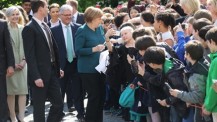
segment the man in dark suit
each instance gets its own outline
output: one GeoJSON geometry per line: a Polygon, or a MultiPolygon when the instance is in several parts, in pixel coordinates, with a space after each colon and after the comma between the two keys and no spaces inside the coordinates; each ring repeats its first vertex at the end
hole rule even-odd
{"type": "Polygon", "coordinates": [[[13,75],[14,71],[15,62],[14,58],[13,49],[11,43],[10,34],[8,29],[7,22],[0,19],[0,122],[7,122],[8,114],[7,96],[6,83],[6,74],[8,78],[9,77],[13,75]]]}
{"type": "Polygon", "coordinates": [[[72,22],[75,23],[77,23],[83,25],[85,23],[84,18],[84,14],[79,12],[78,11],[78,1],[76,0],[66,0],[66,4],[70,5],[71,7],[72,5],[73,11],[72,22]]]}
{"type": "Polygon", "coordinates": [[[64,72],[64,76],[60,81],[62,93],[63,100],[66,92],[67,96],[67,102],[68,108],[72,107],[72,100],[74,100],[75,109],[76,109],[78,113],[77,118],[78,118],[80,122],[84,121],[84,107],[83,103],[81,81],[78,75],[77,68],[77,61],[74,49],[75,41],[75,34],[77,30],[80,25],[73,23],[71,23],[72,11],[72,7],[69,5],[64,4],[66,5],[61,6],[59,13],[60,15],[60,20],[61,20],[59,25],[52,28],[51,29],[52,32],[59,48],[60,60],[60,67],[64,72]]]}
{"type": "Polygon", "coordinates": [[[63,76],[63,72],[60,71],[59,64],[59,60],[58,49],[53,37],[49,28],[43,21],[44,17],[47,16],[48,10],[48,6],[46,1],[42,0],[38,0],[36,1],[32,1],[31,4],[33,15],[32,21],[24,28],[22,34],[24,46],[25,55],[28,68],[28,72],[30,84],[32,88],[33,107],[34,111],[33,112],[34,122],[45,122],[45,101],[48,97],[52,105],[46,122],[60,122],[64,115],[63,110],[63,102],[61,96],[60,86],[57,78],[63,76]]]}

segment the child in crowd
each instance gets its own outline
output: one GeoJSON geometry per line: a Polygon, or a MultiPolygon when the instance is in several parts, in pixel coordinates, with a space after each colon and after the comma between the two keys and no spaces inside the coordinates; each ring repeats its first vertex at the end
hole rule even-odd
{"type": "Polygon", "coordinates": [[[206,33],[212,28],[215,26],[213,25],[208,25],[203,27],[202,27],[199,32],[199,38],[200,36],[199,40],[201,43],[203,47],[204,51],[203,55],[205,59],[209,61],[210,63],[210,57],[208,55],[210,54],[210,50],[209,49],[206,41],[207,41],[205,38],[206,33]]]}
{"type": "Polygon", "coordinates": [[[207,32],[206,37],[206,41],[211,53],[210,56],[211,61],[210,68],[208,74],[208,76],[206,84],[206,95],[204,104],[203,109],[203,113],[207,115],[208,115],[212,114],[213,120],[213,122],[217,122],[217,96],[216,89],[217,81],[216,83],[217,75],[217,68],[216,70],[217,64],[217,32],[217,28],[215,27],[214,27],[207,32]]]}
{"type": "Polygon", "coordinates": [[[186,29],[187,31],[186,26],[188,25],[184,24],[180,24],[178,25],[175,27],[174,27],[173,31],[174,29],[174,36],[176,40],[176,43],[173,48],[175,51],[180,61],[183,61],[181,62],[185,63],[184,54],[185,53],[184,46],[186,43],[185,39],[186,29]]]}
{"type": "Polygon", "coordinates": [[[157,32],[159,32],[158,37],[157,35],[158,41],[162,42],[166,42],[169,46],[173,47],[174,43],[174,38],[171,32],[171,28],[172,30],[175,25],[175,20],[173,16],[172,15],[172,14],[164,12],[160,12],[156,14],[155,17],[154,23],[154,27],[157,32]]]}
{"type": "Polygon", "coordinates": [[[212,25],[212,22],[205,18],[200,18],[202,19],[194,20],[193,25],[193,35],[194,39],[199,40],[199,35],[198,34],[201,28],[207,25],[212,25]]]}
{"type": "MultiPolygon", "coordinates": [[[[206,82],[207,74],[208,76],[209,62],[205,59],[203,57],[203,49],[202,44],[198,41],[189,41],[185,46],[185,57],[188,62],[190,62],[191,65],[189,70],[187,74],[186,75],[188,80],[186,84],[188,84],[188,92],[175,89],[170,89],[170,93],[171,95],[180,99],[188,104],[195,104],[196,106],[200,106],[203,104],[205,96],[206,82]]],[[[195,108],[195,113],[193,118],[194,118],[194,122],[210,122],[211,120],[209,117],[209,121],[204,121],[207,120],[208,119],[206,115],[206,119],[201,115],[201,109],[196,107],[195,108]]]]}
{"type": "MultiPolygon", "coordinates": [[[[131,112],[132,114],[132,111],[137,113],[146,114],[148,113],[148,109],[149,110],[150,116],[148,115],[146,115],[146,120],[148,121],[151,117],[152,122],[158,122],[160,121],[160,117],[158,111],[154,110],[156,111],[152,112],[152,106],[156,107],[156,101],[152,101],[151,91],[148,86],[149,86],[147,82],[145,82],[143,78],[142,78],[137,75],[138,71],[136,66],[138,61],[141,66],[144,62],[143,61],[143,56],[145,52],[146,49],[151,46],[155,46],[156,44],[155,40],[154,39],[149,32],[143,35],[145,36],[143,36],[137,37],[136,40],[135,46],[139,53],[138,54],[136,57],[131,58],[129,54],[127,57],[128,61],[132,68],[131,68],[133,73],[135,73],[136,77],[134,80],[134,81],[130,86],[131,88],[135,88],[135,86],[139,86],[142,88],[136,90],[135,100],[137,101],[141,101],[141,106],[142,104],[143,109],[142,113],[141,112],[141,109],[138,109],[139,108],[138,103],[135,103],[134,108],[132,108],[131,112]]],[[[149,72],[151,72],[151,68],[150,68],[147,64],[146,69],[150,69],[149,72]]],[[[138,33],[137,31],[137,36],[142,33],[140,30],[138,33]]],[[[144,120],[142,121],[141,119],[141,122],[144,122],[144,120]]]]}
{"type": "Polygon", "coordinates": [[[191,40],[193,40],[193,35],[192,37],[193,33],[193,26],[194,18],[193,17],[189,17],[186,22],[187,24],[187,34],[185,35],[185,39],[186,43],[191,40]]]}
{"type": "MultiPolygon", "coordinates": [[[[124,44],[120,46],[113,46],[109,38],[110,37],[115,34],[115,30],[112,29],[108,30],[107,34],[106,35],[105,34],[107,47],[110,53],[109,55],[110,59],[110,64],[108,67],[107,71],[108,81],[110,82],[111,90],[112,88],[115,92],[115,93],[112,99],[116,99],[116,102],[118,102],[120,89],[122,84],[125,87],[134,80],[135,76],[132,72],[131,69],[131,67],[127,60],[127,55],[136,56],[138,52],[135,48],[135,41],[132,36],[133,31],[134,31],[132,27],[126,26],[121,29],[121,37],[124,42],[124,44]]],[[[122,110],[123,113],[123,117],[125,120],[129,120],[129,109],[125,108],[123,109],[122,110]]]]}
{"type": "Polygon", "coordinates": [[[150,47],[145,51],[144,58],[145,63],[151,67],[155,73],[154,75],[149,72],[146,72],[146,69],[145,69],[139,65],[138,66],[139,71],[139,75],[143,76],[143,79],[156,88],[152,88],[151,95],[152,95],[154,100],[159,103],[158,110],[161,118],[160,118],[162,122],[169,122],[171,117],[171,119],[175,119],[177,122],[176,116],[180,116],[180,119],[185,116],[187,108],[186,107],[185,103],[172,97],[168,94],[168,89],[165,84],[165,82],[168,82],[175,88],[181,89],[185,91],[187,88],[184,84],[181,77],[177,76],[180,74],[174,74],[173,70],[175,65],[173,61],[166,58],[165,52],[162,48],[158,47],[150,47]],[[176,81],[175,83],[171,75],[171,74],[175,76],[176,77],[176,81]],[[170,110],[173,106],[174,110],[170,114],[170,110]],[[167,108],[169,107],[171,104],[171,108],[167,108]]]}
{"type": "Polygon", "coordinates": [[[134,18],[138,17],[140,12],[140,11],[139,7],[135,6],[134,6],[132,7],[131,7],[129,11],[129,15],[131,19],[134,18]]]}
{"type": "Polygon", "coordinates": [[[109,28],[110,28],[112,24],[114,24],[113,18],[114,19],[113,15],[109,13],[105,13],[102,17],[103,22],[102,23],[103,29],[104,27],[104,32],[106,33],[109,28]]]}
{"type": "Polygon", "coordinates": [[[145,27],[153,27],[154,21],[154,17],[152,13],[150,12],[148,12],[144,11],[143,13],[142,11],[140,18],[141,24],[145,27]]]}

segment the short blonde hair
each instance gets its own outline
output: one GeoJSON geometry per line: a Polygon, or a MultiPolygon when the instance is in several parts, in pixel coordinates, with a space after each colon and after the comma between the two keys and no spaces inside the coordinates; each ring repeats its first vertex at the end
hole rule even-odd
{"type": "Polygon", "coordinates": [[[134,29],[132,27],[128,26],[124,27],[121,29],[121,32],[126,30],[132,33],[134,32],[134,29]]]}
{"type": "Polygon", "coordinates": [[[10,6],[12,7],[7,8],[5,14],[7,17],[13,16],[12,15],[14,11],[18,11],[20,15],[20,12],[18,8],[19,7],[14,6],[10,6]]]}
{"type": "Polygon", "coordinates": [[[59,8],[60,7],[59,4],[55,3],[53,3],[49,6],[49,10],[51,10],[53,8],[59,8]]]}
{"type": "MultiPolygon", "coordinates": [[[[200,9],[200,1],[198,0],[180,0],[180,3],[182,7],[184,5],[186,7],[187,11],[191,13],[192,14],[193,14],[200,9]]],[[[187,14],[189,14],[188,12],[187,14]]]]}
{"type": "Polygon", "coordinates": [[[214,5],[216,9],[215,10],[216,14],[217,12],[217,0],[207,0],[207,3],[210,3],[214,5]]]}
{"type": "Polygon", "coordinates": [[[86,23],[91,22],[92,22],[93,19],[98,18],[103,16],[103,13],[101,9],[93,7],[89,7],[85,10],[84,15],[84,19],[86,23]]]}

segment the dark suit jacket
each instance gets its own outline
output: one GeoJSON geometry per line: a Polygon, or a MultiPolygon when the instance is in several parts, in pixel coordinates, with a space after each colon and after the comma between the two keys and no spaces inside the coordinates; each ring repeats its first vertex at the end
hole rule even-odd
{"type": "MultiPolygon", "coordinates": [[[[33,19],[32,20],[29,24],[24,27],[22,34],[24,47],[25,55],[28,66],[28,72],[30,79],[30,81],[34,83],[34,81],[40,78],[44,81],[45,84],[49,81],[51,76],[52,66],[50,54],[50,50],[48,44],[45,34],[44,34],[42,29],[38,23],[33,19]]],[[[55,57],[55,64],[56,74],[58,78],[60,74],[59,71],[59,60],[58,49],[55,41],[54,40],[53,35],[52,37],[53,46],[55,57]]]]}
{"type": "MultiPolygon", "coordinates": [[[[67,54],[65,40],[62,28],[62,26],[61,21],[59,25],[52,28],[51,29],[52,33],[54,36],[56,42],[59,48],[60,60],[60,68],[63,69],[64,69],[67,59],[67,54]]],[[[73,23],[72,25],[71,23],[71,27],[73,39],[73,45],[75,46],[75,34],[77,30],[80,26],[81,25],[73,23]]],[[[75,49],[75,47],[73,48],[75,49]]]]}
{"type": "Polygon", "coordinates": [[[15,62],[13,51],[13,47],[12,49],[10,34],[8,29],[7,22],[0,19],[0,75],[5,75],[6,71],[6,70],[9,66],[13,66],[14,68],[15,62]]]}
{"type": "Polygon", "coordinates": [[[83,25],[85,23],[84,18],[84,14],[82,13],[78,13],[78,14],[77,18],[76,23],[83,25]]]}

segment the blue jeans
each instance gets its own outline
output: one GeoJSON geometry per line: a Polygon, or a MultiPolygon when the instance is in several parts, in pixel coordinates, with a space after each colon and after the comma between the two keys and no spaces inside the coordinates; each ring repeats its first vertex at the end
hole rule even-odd
{"type": "Polygon", "coordinates": [[[194,122],[194,117],[195,111],[193,107],[191,107],[190,110],[188,117],[182,120],[182,122],[194,122]]]}
{"type": "Polygon", "coordinates": [[[179,116],[177,112],[173,106],[171,106],[170,109],[170,118],[172,122],[182,122],[182,117],[179,116]]]}

